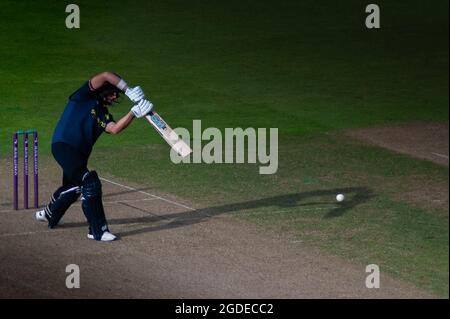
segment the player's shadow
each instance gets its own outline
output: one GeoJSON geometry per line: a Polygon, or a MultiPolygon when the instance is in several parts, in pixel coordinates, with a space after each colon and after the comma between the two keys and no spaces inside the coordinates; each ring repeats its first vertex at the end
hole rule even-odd
{"type": "MultiPolygon", "coordinates": [[[[125,237],[153,231],[165,230],[199,223],[207,220],[212,217],[232,212],[237,213],[244,210],[273,207],[273,213],[275,214],[288,208],[297,209],[300,214],[302,209],[309,208],[313,209],[318,205],[322,206],[327,205],[331,207],[322,207],[320,211],[324,211],[322,218],[335,218],[341,216],[347,211],[370,200],[374,195],[370,189],[362,187],[355,187],[351,188],[347,188],[320,190],[301,193],[296,193],[277,196],[250,201],[236,203],[185,211],[177,213],[164,214],[158,215],[148,209],[141,208],[126,202],[120,204],[147,215],[143,217],[127,218],[118,218],[109,220],[109,225],[140,224],[154,224],[150,226],[116,233],[120,237],[125,237]],[[337,193],[344,193],[347,198],[342,202],[336,202],[335,197],[337,193]],[[306,200],[320,198],[320,201],[311,202],[306,200]],[[323,197],[329,198],[331,200],[324,200],[323,197]]],[[[77,227],[86,226],[86,223],[67,223],[62,227],[77,227]]]]}
{"type": "Polygon", "coordinates": [[[328,210],[325,206],[325,211],[322,218],[335,218],[341,216],[347,211],[370,200],[374,195],[368,188],[358,187],[354,188],[347,188],[322,190],[300,193],[296,193],[277,196],[256,200],[223,205],[164,215],[156,215],[152,212],[126,203],[124,205],[142,212],[148,214],[148,216],[136,218],[114,219],[110,221],[110,224],[154,223],[158,222],[157,225],[121,232],[117,234],[121,237],[130,236],[152,231],[156,231],[185,226],[202,222],[212,217],[219,215],[233,212],[234,213],[245,210],[272,207],[274,212],[289,208],[293,208],[297,207],[300,214],[301,209],[307,207],[313,208],[318,205],[331,205],[328,210]],[[337,193],[344,193],[347,199],[342,202],[336,202],[335,197],[337,193]],[[319,202],[301,203],[305,200],[318,197],[322,200],[319,202]],[[331,198],[329,201],[324,201],[323,197],[331,198]]]}

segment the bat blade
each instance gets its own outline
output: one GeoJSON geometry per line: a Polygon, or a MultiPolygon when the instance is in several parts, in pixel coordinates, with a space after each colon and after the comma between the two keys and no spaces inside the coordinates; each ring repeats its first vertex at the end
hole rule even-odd
{"type": "Polygon", "coordinates": [[[162,118],[160,115],[155,112],[151,112],[145,117],[154,128],[172,148],[176,153],[182,157],[188,156],[192,151],[192,150],[179,136],[162,118]]]}

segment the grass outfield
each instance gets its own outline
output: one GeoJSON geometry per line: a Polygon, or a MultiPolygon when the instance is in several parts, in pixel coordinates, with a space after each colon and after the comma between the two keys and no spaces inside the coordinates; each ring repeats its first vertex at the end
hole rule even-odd
{"type": "MultiPolygon", "coordinates": [[[[448,53],[448,1],[406,1],[402,2],[382,1],[382,29],[373,32],[364,28],[364,1],[345,1],[345,5],[314,1],[263,1],[228,1],[223,3],[199,1],[137,1],[131,6],[118,1],[108,1],[107,8],[91,1],[79,1],[81,12],[81,30],[65,29],[65,6],[54,1],[18,2],[5,0],[1,6],[3,23],[0,27],[2,92],[0,98],[2,127],[0,138],[9,140],[11,131],[24,126],[38,127],[43,135],[50,137],[53,127],[68,96],[89,77],[99,71],[113,70],[124,76],[130,84],[140,84],[161,112],[176,125],[190,127],[192,119],[202,119],[205,126],[224,127],[279,127],[282,134],[290,135],[413,120],[446,120],[448,116],[448,53]],[[267,116],[267,112],[277,112],[275,116],[267,116]]],[[[118,138],[121,145],[141,145],[149,140],[143,123],[118,138]]],[[[130,104],[125,100],[115,113],[117,117],[128,111],[130,104]]],[[[117,138],[114,143],[105,139],[102,145],[117,145],[117,138]]],[[[1,143],[2,154],[11,147],[1,143]]],[[[42,146],[50,148],[48,139],[42,146]]],[[[160,138],[155,136],[152,141],[157,143],[160,138]]]]}
{"type": "MultiPolygon", "coordinates": [[[[280,134],[280,167],[276,175],[260,176],[256,165],[174,165],[167,160],[167,145],[142,121],[136,121],[125,133],[114,137],[103,136],[98,143],[91,162],[100,172],[151,185],[212,207],[236,203],[243,203],[235,214],[277,231],[281,231],[307,243],[361,263],[379,263],[381,269],[448,298],[448,209],[433,206],[426,200],[421,204],[401,197],[416,184],[448,185],[448,169],[345,139],[338,130],[420,120],[448,122],[448,1],[380,1],[382,29],[376,31],[364,29],[365,1],[347,1],[340,3],[325,1],[193,1],[134,1],[133,5],[113,0],[105,7],[96,2],[78,1],[81,9],[81,30],[67,30],[64,25],[66,5],[53,1],[18,2],[5,0],[0,5],[2,21],[0,28],[2,93],[0,97],[0,157],[11,156],[11,132],[18,129],[37,128],[40,134],[40,153],[44,159],[49,152],[52,131],[68,96],[93,74],[105,70],[117,71],[132,85],[140,84],[161,113],[173,126],[192,127],[192,119],[202,119],[202,127],[278,127],[280,134]],[[359,205],[333,209],[335,190],[349,190],[348,202],[359,205]]],[[[132,106],[124,99],[112,112],[118,118],[132,106]]]]}

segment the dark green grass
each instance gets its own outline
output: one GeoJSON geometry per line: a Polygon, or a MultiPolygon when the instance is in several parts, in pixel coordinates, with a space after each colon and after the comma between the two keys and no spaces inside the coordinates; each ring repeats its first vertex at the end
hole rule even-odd
{"type": "MultiPolygon", "coordinates": [[[[43,134],[43,146],[48,149],[51,132],[69,94],[91,75],[104,70],[114,70],[121,74],[132,84],[140,84],[161,112],[176,126],[189,126],[193,118],[202,119],[207,126],[224,127],[279,127],[282,134],[299,134],[414,120],[448,121],[448,40],[448,1],[408,1],[400,2],[382,1],[382,28],[376,31],[364,29],[365,1],[349,1],[339,4],[322,1],[234,1],[218,2],[172,1],[138,1],[125,5],[119,1],[108,1],[108,5],[90,1],[79,1],[81,12],[81,30],[65,29],[65,4],[52,1],[18,2],[2,1],[0,14],[3,22],[0,28],[2,93],[0,97],[2,128],[0,138],[8,141],[11,131],[26,126],[38,127],[43,134]]],[[[120,143],[140,145],[148,140],[144,126],[139,124],[119,138],[120,143]]],[[[130,109],[129,102],[125,101],[114,112],[118,118],[130,109]]],[[[3,151],[9,149],[3,142],[0,147],[3,151]]]]}
{"type": "MultiPolygon", "coordinates": [[[[81,8],[81,30],[67,30],[64,25],[66,3],[55,1],[20,2],[5,0],[0,3],[1,80],[0,109],[0,157],[11,156],[11,132],[18,129],[37,128],[40,134],[40,152],[43,159],[49,154],[52,131],[69,95],[93,74],[106,70],[118,71],[132,85],[141,85],[160,113],[174,126],[192,127],[192,119],[201,119],[203,127],[278,127],[280,132],[280,167],[276,175],[260,176],[256,165],[173,165],[167,159],[167,146],[144,121],[137,121],[121,135],[101,138],[90,162],[99,171],[180,195],[208,206],[242,203],[235,215],[295,236],[301,240],[362,263],[379,263],[382,269],[444,296],[448,296],[448,208],[435,207],[425,200],[422,204],[406,200],[402,195],[421,183],[448,187],[448,169],[325,134],[343,129],[416,121],[448,121],[448,1],[377,1],[381,8],[381,30],[368,30],[364,28],[366,2],[353,0],[338,3],[327,1],[199,1],[170,0],[166,1],[77,1],[81,8]],[[327,212],[327,205],[334,205],[334,192],[348,188],[355,190],[357,205],[327,212]]],[[[112,111],[117,119],[127,112],[132,105],[125,99],[112,111]]]]}

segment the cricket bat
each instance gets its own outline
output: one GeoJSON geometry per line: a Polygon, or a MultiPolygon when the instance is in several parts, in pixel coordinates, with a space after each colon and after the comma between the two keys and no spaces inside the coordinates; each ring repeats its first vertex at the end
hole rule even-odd
{"type": "Polygon", "coordinates": [[[153,111],[148,114],[145,117],[149,122],[155,129],[172,148],[176,153],[182,157],[188,156],[192,151],[192,150],[168,124],[162,119],[160,115],[153,111]]]}

